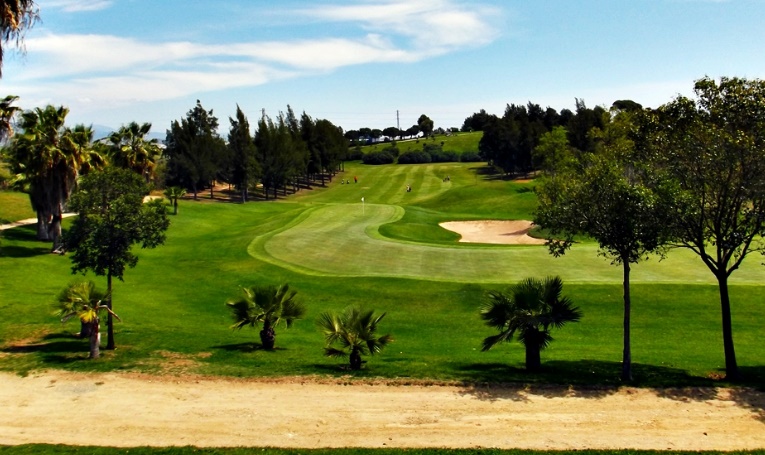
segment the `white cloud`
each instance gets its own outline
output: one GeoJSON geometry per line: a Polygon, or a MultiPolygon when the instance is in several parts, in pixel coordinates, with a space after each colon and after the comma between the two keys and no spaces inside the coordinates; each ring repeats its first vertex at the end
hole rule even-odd
{"type": "Polygon", "coordinates": [[[498,36],[498,30],[491,23],[500,15],[498,10],[477,4],[462,5],[450,0],[384,0],[373,2],[364,2],[360,5],[342,6],[322,6],[304,9],[297,13],[320,20],[359,23],[366,29],[380,33],[408,37],[412,47],[429,50],[422,55],[437,55],[452,49],[486,44],[498,36]]]}
{"type": "MultiPolygon", "coordinates": [[[[474,4],[463,7],[451,0],[381,0],[353,6],[334,6],[292,11],[292,17],[301,20],[307,15],[314,21],[349,23],[348,27],[327,29],[337,31],[334,36],[277,41],[256,41],[225,44],[185,41],[154,42],[142,39],[100,34],[58,34],[51,32],[26,39],[28,57],[23,72],[3,80],[7,90],[32,102],[64,104],[74,108],[114,107],[183,97],[196,93],[260,85],[273,81],[329,72],[342,67],[380,62],[411,63],[459,49],[485,44],[498,34],[489,21],[491,11],[474,4]]],[[[111,6],[111,1],[49,0],[41,2],[43,6],[60,8],[66,11],[84,11],[111,6]]]]}
{"type": "Polygon", "coordinates": [[[42,8],[48,7],[61,9],[66,12],[73,12],[96,11],[105,9],[109,7],[113,4],[113,0],[41,0],[39,3],[42,8]]]}

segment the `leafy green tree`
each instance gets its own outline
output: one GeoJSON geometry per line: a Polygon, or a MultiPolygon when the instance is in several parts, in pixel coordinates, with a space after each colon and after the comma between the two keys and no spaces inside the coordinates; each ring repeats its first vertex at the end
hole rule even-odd
{"type": "Polygon", "coordinates": [[[231,125],[228,137],[228,146],[231,152],[233,168],[233,182],[240,191],[242,202],[247,202],[249,195],[249,190],[250,182],[254,180],[260,173],[260,166],[256,159],[256,151],[248,120],[239,106],[237,104],[236,118],[228,117],[231,125]]]}
{"type": "Polygon", "coordinates": [[[186,189],[178,186],[173,186],[165,189],[164,196],[169,200],[173,207],[173,214],[177,216],[178,210],[178,199],[183,197],[186,193],[186,189]]]}
{"type": "Polygon", "coordinates": [[[681,187],[676,200],[676,245],[693,251],[712,272],[718,283],[720,297],[726,376],[732,381],[740,378],[734,345],[728,279],[751,252],[765,252],[765,115],[765,81],[734,78],[721,78],[719,83],[708,77],[695,82],[695,100],[681,96],[658,109],[651,125],[650,141],[655,150],[656,170],[668,171],[669,177],[681,187]]]}
{"type": "Polygon", "coordinates": [[[488,114],[483,108],[478,112],[473,114],[465,119],[461,128],[459,129],[463,132],[478,131],[483,131],[488,123],[493,120],[498,118],[493,114],[488,114]]]}
{"type": "Polygon", "coordinates": [[[487,351],[501,342],[511,342],[517,333],[517,338],[525,347],[526,370],[536,371],[541,368],[540,352],[554,340],[549,331],[553,328],[560,328],[570,322],[578,322],[583,315],[578,307],[574,306],[568,297],[562,295],[562,280],[558,277],[548,277],[543,280],[528,278],[511,287],[507,292],[491,291],[487,302],[483,304],[480,311],[481,317],[487,325],[498,330],[499,334],[484,339],[482,351],[487,351]]]}
{"type": "Polygon", "coordinates": [[[291,290],[286,283],[279,286],[255,286],[242,288],[242,295],[226,302],[226,306],[230,309],[233,318],[235,322],[231,329],[240,329],[246,326],[256,327],[262,323],[262,329],[259,333],[263,349],[272,350],[275,344],[275,327],[284,322],[287,328],[291,327],[295,320],[302,319],[306,312],[306,306],[296,298],[297,291],[291,290]]]}
{"type": "Polygon", "coordinates": [[[17,48],[23,48],[23,40],[25,32],[33,26],[39,19],[39,9],[33,0],[2,0],[0,3],[0,78],[2,75],[2,68],[4,52],[3,43],[14,42],[17,48]]]}
{"type": "Polygon", "coordinates": [[[132,122],[127,125],[121,126],[118,131],[112,133],[108,138],[110,158],[113,165],[131,170],[142,176],[148,184],[152,182],[157,162],[162,152],[157,139],[146,139],[152,127],[151,123],[140,124],[132,122]]]}
{"type": "Polygon", "coordinates": [[[167,132],[164,155],[168,161],[169,185],[181,185],[191,189],[196,200],[200,187],[212,183],[216,176],[218,170],[217,161],[221,153],[226,147],[224,141],[218,136],[218,121],[212,110],[208,111],[202,107],[201,103],[198,99],[196,106],[187,113],[186,118],[171,123],[171,128],[167,132]]]}
{"type": "Polygon", "coordinates": [[[622,380],[632,381],[630,323],[631,317],[630,266],[645,259],[651,253],[657,253],[670,239],[671,204],[672,186],[660,178],[660,174],[646,168],[638,150],[628,134],[632,124],[628,113],[622,112],[604,131],[594,130],[590,136],[598,139],[597,153],[582,153],[577,160],[559,161],[557,167],[550,171],[537,187],[538,207],[533,222],[547,230],[549,251],[556,257],[566,253],[578,235],[591,237],[598,242],[601,255],[612,260],[612,264],[621,264],[623,272],[624,338],[622,369],[622,380]]]}
{"type": "Polygon", "coordinates": [[[320,315],[317,323],[324,334],[326,342],[324,353],[326,357],[349,357],[350,370],[359,370],[362,366],[362,355],[373,355],[378,353],[389,343],[394,340],[389,334],[378,336],[377,332],[379,324],[386,314],[385,312],[376,317],[373,310],[362,309],[356,306],[349,306],[340,313],[325,312],[320,315]],[[340,349],[333,347],[335,343],[339,344],[340,349]]]}
{"type": "Polygon", "coordinates": [[[62,323],[74,317],[78,318],[81,324],[81,329],[78,336],[83,337],[88,337],[90,342],[90,359],[100,358],[100,313],[105,312],[119,320],[119,316],[112,312],[106,303],[109,299],[109,295],[97,289],[94,281],[77,281],[70,284],[60,292],[57,298],[58,314],[61,318],[62,323]]]}
{"type": "MultiPolygon", "coordinates": [[[[136,266],[138,258],[133,249],[134,244],[140,244],[142,248],[153,248],[164,243],[166,231],[170,224],[162,200],[157,200],[144,204],[143,199],[149,190],[141,177],[131,171],[118,168],[108,168],[103,171],[90,173],[83,177],[77,190],[71,197],[70,206],[77,214],[65,238],[65,245],[70,254],[73,273],[91,271],[98,276],[107,276],[107,307],[112,311],[112,277],[122,281],[125,270],[136,266]]],[[[108,337],[106,349],[115,349],[112,314],[109,313],[107,323],[108,337]]]]}
{"type": "Polygon", "coordinates": [[[284,188],[290,177],[294,175],[294,145],[295,141],[285,120],[284,114],[280,114],[275,121],[266,116],[262,117],[258,124],[258,129],[255,136],[255,142],[258,162],[261,164],[262,174],[261,178],[267,200],[269,196],[271,190],[276,199],[278,188],[284,188]]]}
{"type": "Polygon", "coordinates": [[[288,104],[285,120],[291,138],[292,146],[289,154],[290,156],[289,160],[290,164],[287,177],[288,181],[292,182],[294,193],[299,190],[300,179],[305,176],[307,181],[309,173],[308,168],[311,158],[311,154],[308,144],[303,138],[302,119],[308,117],[304,111],[299,121],[291,108],[288,104]]]}
{"type": "Polygon", "coordinates": [[[402,135],[402,133],[400,129],[396,127],[388,127],[383,130],[382,131],[383,135],[391,139],[392,140],[394,140],[402,135]]]}
{"type": "Polygon", "coordinates": [[[432,134],[433,134],[434,124],[433,120],[423,113],[418,119],[417,124],[420,130],[426,138],[432,134]]]}
{"type": "Polygon", "coordinates": [[[538,167],[548,174],[554,174],[556,169],[560,169],[566,167],[566,162],[572,159],[573,154],[567,138],[567,133],[565,127],[559,126],[555,126],[552,130],[544,134],[540,138],[539,143],[534,150],[533,155],[538,167]]]}
{"type": "Polygon", "coordinates": [[[593,152],[595,145],[593,139],[588,135],[593,128],[604,129],[609,117],[608,112],[601,105],[591,109],[586,106],[583,99],[575,99],[576,105],[576,112],[568,121],[566,125],[570,144],[579,151],[584,152],[593,152]]]}

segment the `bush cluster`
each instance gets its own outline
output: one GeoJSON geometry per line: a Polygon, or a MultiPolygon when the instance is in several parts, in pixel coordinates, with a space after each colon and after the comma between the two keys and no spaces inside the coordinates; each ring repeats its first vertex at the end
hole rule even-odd
{"type": "Polygon", "coordinates": [[[406,152],[399,156],[398,160],[398,164],[415,164],[430,163],[461,162],[477,162],[482,160],[477,152],[465,152],[461,155],[454,151],[443,151],[443,144],[424,143],[422,151],[412,151],[406,152]]]}
{"type": "Polygon", "coordinates": [[[365,154],[362,158],[362,162],[365,164],[375,165],[390,164],[394,163],[395,157],[390,152],[386,150],[376,151],[365,154]]]}

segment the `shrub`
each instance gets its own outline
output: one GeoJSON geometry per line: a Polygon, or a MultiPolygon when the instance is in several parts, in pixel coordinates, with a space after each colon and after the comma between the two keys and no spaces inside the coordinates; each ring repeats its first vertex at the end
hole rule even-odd
{"type": "Polygon", "coordinates": [[[364,155],[360,148],[354,148],[349,150],[347,158],[349,161],[362,160],[363,160],[364,155]]]}
{"type": "Polygon", "coordinates": [[[481,157],[477,152],[472,151],[470,152],[463,152],[460,157],[460,161],[463,162],[479,162],[484,161],[481,157]]]}
{"type": "Polygon", "coordinates": [[[429,155],[431,155],[432,162],[444,163],[445,162],[459,162],[460,158],[458,153],[453,151],[440,151],[438,152],[433,152],[429,155]]]}
{"type": "Polygon", "coordinates": [[[398,164],[413,164],[428,163],[432,162],[431,155],[426,152],[422,151],[410,151],[404,153],[398,157],[398,164]]]}
{"type": "Polygon", "coordinates": [[[362,163],[372,165],[391,164],[395,162],[395,157],[389,152],[384,150],[377,152],[379,151],[372,152],[365,154],[362,158],[362,163]]]}

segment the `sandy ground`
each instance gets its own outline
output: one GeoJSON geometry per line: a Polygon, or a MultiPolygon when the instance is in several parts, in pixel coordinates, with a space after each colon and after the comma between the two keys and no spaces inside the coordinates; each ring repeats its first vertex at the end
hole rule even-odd
{"type": "Polygon", "coordinates": [[[118,446],[270,446],[300,448],[335,447],[484,447],[549,449],[600,449],[615,448],[693,450],[735,450],[765,448],[765,393],[747,389],[617,389],[583,390],[548,387],[522,388],[477,388],[442,385],[433,386],[380,383],[323,382],[305,378],[286,378],[268,381],[120,374],[83,374],[48,372],[22,377],[0,372],[0,443],[13,445],[35,443],[118,446]]]}
{"type": "Polygon", "coordinates": [[[536,245],[545,243],[545,239],[539,239],[528,236],[528,233],[533,226],[533,222],[522,220],[505,221],[495,220],[486,220],[482,221],[471,221],[447,222],[438,224],[445,229],[461,234],[460,242],[471,243],[519,244],[536,245]]]}

